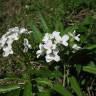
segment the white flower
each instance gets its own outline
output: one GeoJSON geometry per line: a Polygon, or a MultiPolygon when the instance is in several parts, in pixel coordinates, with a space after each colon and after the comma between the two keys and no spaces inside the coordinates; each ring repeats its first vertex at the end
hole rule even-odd
{"type": "Polygon", "coordinates": [[[80,41],[80,34],[76,35],[76,32],[75,29],[73,33],[69,33],[69,35],[77,41],[80,41]]]}
{"type": "Polygon", "coordinates": [[[7,47],[9,44],[11,47],[14,40],[10,38],[9,37],[6,41],[6,42],[5,46],[7,43],[7,47]]]}
{"type": "Polygon", "coordinates": [[[22,27],[21,28],[17,27],[12,27],[14,28],[10,28],[7,33],[9,32],[10,33],[16,33],[20,34],[25,33],[25,35],[28,31],[26,28],[22,27]]]}
{"type": "Polygon", "coordinates": [[[53,41],[49,40],[42,46],[44,46],[44,50],[45,49],[47,54],[51,53],[52,51],[52,42],[53,41]]]}
{"type": "Polygon", "coordinates": [[[4,53],[3,51],[3,57],[7,57],[9,54],[13,54],[13,51],[11,46],[10,45],[8,46],[3,48],[4,53]]]}
{"type": "Polygon", "coordinates": [[[46,33],[45,36],[44,36],[42,41],[45,43],[49,40],[53,39],[52,38],[52,35],[48,33],[46,33]]]}
{"type": "Polygon", "coordinates": [[[2,37],[0,40],[0,49],[4,46],[7,39],[7,38],[2,37]]]}
{"type": "Polygon", "coordinates": [[[68,44],[69,36],[66,34],[62,37],[61,44],[63,44],[64,46],[68,46],[68,44]]]}
{"type": "Polygon", "coordinates": [[[55,51],[56,47],[56,44],[53,43],[51,39],[48,38],[48,40],[46,36],[49,34],[45,34],[47,35],[45,36],[43,41],[45,41],[44,44],[40,44],[39,46],[39,50],[36,52],[37,56],[38,59],[41,55],[47,54],[46,55],[46,56],[52,53],[52,52],[56,53],[57,52],[58,53],[56,49],[55,51]],[[45,40],[45,38],[46,38],[46,39],[45,40]]]}
{"type": "Polygon", "coordinates": [[[52,53],[52,51],[56,49],[57,45],[56,47],[56,44],[52,43],[52,40],[48,40],[44,45],[45,51],[46,49],[46,54],[48,54],[52,53]]]}
{"type": "Polygon", "coordinates": [[[55,61],[57,62],[60,61],[60,56],[56,55],[58,54],[50,53],[52,54],[48,54],[44,57],[46,58],[46,62],[50,62],[54,60],[55,61]]]}
{"type": "Polygon", "coordinates": [[[52,36],[54,37],[55,41],[55,43],[60,43],[61,42],[61,38],[60,33],[61,32],[53,31],[52,36]]]}
{"type": "Polygon", "coordinates": [[[72,47],[73,49],[78,50],[81,48],[81,47],[76,44],[75,43],[72,47]]]}
{"type": "Polygon", "coordinates": [[[17,33],[15,33],[10,35],[6,38],[13,40],[14,41],[19,39],[19,34],[17,33]]]}
{"type": "Polygon", "coordinates": [[[46,53],[45,52],[44,45],[43,44],[39,44],[39,50],[35,53],[37,54],[37,58],[38,58],[42,55],[46,53]]]}
{"type": "Polygon", "coordinates": [[[26,38],[24,38],[24,44],[23,42],[24,48],[23,52],[25,53],[29,50],[27,49],[31,49],[32,48],[30,44],[29,43],[28,39],[26,38]]]}
{"type": "Polygon", "coordinates": [[[9,32],[13,33],[12,32],[14,33],[18,33],[19,31],[19,27],[12,27],[14,28],[9,28],[8,32],[11,33],[9,32]]]}
{"type": "Polygon", "coordinates": [[[47,49],[48,49],[52,47],[52,40],[48,40],[44,45],[44,48],[47,49]]]}
{"type": "Polygon", "coordinates": [[[19,29],[21,30],[19,32],[21,33],[19,34],[26,33],[28,30],[23,27],[19,29]]]}

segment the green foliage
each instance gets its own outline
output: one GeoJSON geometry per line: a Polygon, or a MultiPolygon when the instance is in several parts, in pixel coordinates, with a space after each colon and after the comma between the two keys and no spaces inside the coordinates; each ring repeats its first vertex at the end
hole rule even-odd
{"type": "Polygon", "coordinates": [[[42,38],[42,34],[41,33],[34,23],[33,24],[33,20],[32,20],[28,22],[30,28],[31,28],[32,32],[31,36],[32,34],[32,39],[34,42],[35,43],[39,44],[42,38]]]}
{"type": "Polygon", "coordinates": [[[96,65],[90,65],[92,64],[85,66],[83,66],[83,71],[91,73],[96,75],[96,65]]]}
{"type": "Polygon", "coordinates": [[[52,86],[51,82],[49,82],[51,81],[46,78],[37,78],[37,80],[36,80],[38,84],[49,85],[47,86],[52,86]]]}
{"type": "Polygon", "coordinates": [[[9,96],[19,96],[20,94],[20,90],[16,90],[8,92],[7,93],[6,95],[9,96]]]}
{"type": "Polygon", "coordinates": [[[74,76],[70,76],[72,77],[69,77],[69,79],[72,89],[75,91],[78,96],[83,96],[81,91],[80,88],[80,87],[75,77],[74,76]]]}
{"type": "Polygon", "coordinates": [[[5,92],[16,90],[21,88],[17,85],[9,85],[7,86],[3,86],[1,87],[0,85],[0,93],[7,93],[5,92]]]}
{"type": "Polygon", "coordinates": [[[23,86],[25,81],[21,79],[17,78],[4,78],[6,79],[1,79],[0,82],[0,93],[5,93],[13,91],[11,92],[13,92],[17,90],[18,92],[21,88],[22,89],[23,86]]]}
{"type": "Polygon", "coordinates": [[[40,20],[40,24],[42,29],[43,29],[43,32],[50,32],[50,31],[46,23],[47,23],[41,13],[39,12],[38,14],[40,15],[38,16],[40,20]]]}
{"type": "Polygon", "coordinates": [[[23,96],[32,96],[32,85],[30,81],[28,80],[24,86],[24,91],[23,96]]]}
{"type": "Polygon", "coordinates": [[[60,84],[54,84],[53,89],[54,90],[59,93],[63,96],[71,96],[72,94],[60,84]]]}

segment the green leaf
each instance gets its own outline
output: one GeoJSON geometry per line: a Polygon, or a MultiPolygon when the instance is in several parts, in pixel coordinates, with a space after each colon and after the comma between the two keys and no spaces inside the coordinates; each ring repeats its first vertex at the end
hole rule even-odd
{"type": "Polygon", "coordinates": [[[78,74],[82,71],[81,70],[82,66],[79,64],[74,65],[76,66],[76,70],[78,74]]]}
{"type": "Polygon", "coordinates": [[[70,78],[69,76],[69,79],[72,89],[76,92],[77,96],[83,96],[81,91],[80,88],[80,87],[75,77],[71,76],[70,78]]]}
{"type": "Polygon", "coordinates": [[[29,76],[28,72],[27,70],[25,74],[24,73],[22,78],[26,80],[26,82],[24,86],[24,89],[23,96],[32,96],[32,84],[30,78],[30,74],[29,76]]]}
{"type": "Polygon", "coordinates": [[[4,86],[7,85],[14,84],[12,85],[17,84],[18,86],[21,85],[19,86],[23,85],[22,86],[25,84],[25,80],[24,79],[14,78],[3,78],[5,79],[0,79],[0,85],[4,86]]]}
{"type": "Polygon", "coordinates": [[[24,91],[23,96],[32,96],[32,87],[31,82],[32,81],[28,80],[25,85],[24,87],[24,91]]]}
{"type": "Polygon", "coordinates": [[[29,25],[32,31],[32,35],[31,33],[32,37],[32,40],[36,43],[40,43],[42,39],[42,35],[38,28],[36,26],[34,22],[33,21],[32,19],[31,21],[29,21],[28,25],[29,25]]]}
{"type": "Polygon", "coordinates": [[[51,71],[47,69],[42,69],[44,70],[37,70],[37,73],[35,69],[36,74],[40,77],[51,78],[57,78],[62,77],[62,73],[59,71],[51,71]]]}
{"type": "Polygon", "coordinates": [[[62,22],[61,23],[61,18],[57,16],[56,19],[55,30],[61,32],[62,35],[64,35],[64,26],[62,22]]]}
{"type": "Polygon", "coordinates": [[[37,81],[37,83],[45,85],[49,85],[48,86],[52,88],[50,89],[52,89],[64,96],[72,96],[71,93],[60,84],[56,84],[58,83],[54,84],[54,87],[53,85],[50,80],[49,80],[45,78],[39,78],[35,81],[37,81]]]}
{"type": "Polygon", "coordinates": [[[47,23],[41,13],[39,11],[39,16],[41,28],[42,28],[44,32],[50,32],[49,27],[48,29],[47,23]]]}
{"type": "Polygon", "coordinates": [[[51,72],[50,76],[51,74],[51,77],[56,78],[62,77],[64,75],[59,71],[55,71],[51,72]]]}
{"type": "Polygon", "coordinates": [[[86,65],[88,66],[83,66],[83,71],[91,73],[96,75],[96,66],[94,65],[95,66],[91,65],[86,65]]]}
{"type": "Polygon", "coordinates": [[[15,90],[20,89],[20,86],[16,85],[8,85],[4,86],[0,86],[0,93],[4,93],[15,90]]]}
{"type": "Polygon", "coordinates": [[[46,78],[37,78],[36,80],[38,84],[47,85],[51,87],[52,85],[51,81],[46,78]]]}
{"type": "Polygon", "coordinates": [[[39,70],[38,69],[36,73],[39,77],[43,77],[46,78],[50,77],[52,72],[49,70],[45,68],[46,69],[39,70]]]}
{"type": "Polygon", "coordinates": [[[59,93],[63,96],[72,96],[72,94],[60,84],[53,84],[55,85],[51,88],[54,90],[59,93]]]}
{"type": "Polygon", "coordinates": [[[91,49],[96,49],[96,44],[91,44],[86,47],[86,48],[91,49]]]}
{"type": "Polygon", "coordinates": [[[93,23],[93,19],[92,16],[86,16],[83,22],[81,23],[84,25],[89,25],[93,23]]]}
{"type": "Polygon", "coordinates": [[[21,86],[22,88],[25,83],[25,80],[17,78],[3,78],[5,79],[0,79],[0,93],[4,93],[12,91],[16,90],[15,91],[18,89],[21,89],[21,86]]]}

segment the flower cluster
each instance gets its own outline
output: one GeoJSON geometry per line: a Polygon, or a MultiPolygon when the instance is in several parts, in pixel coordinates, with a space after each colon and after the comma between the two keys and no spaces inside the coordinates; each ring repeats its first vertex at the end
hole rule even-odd
{"type": "MultiPolygon", "coordinates": [[[[40,43],[39,48],[39,50],[35,53],[37,54],[37,58],[38,58],[43,55],[45,55],[46,62],[56,61],[56,62],[60,61],[60,56],[58,54],[59,52],[58,45],[60,45],[60,44],[66,47],[70,45],[69,44],[68,41],[69,43],[70,39],[73,39],[77,41],[80,41],[80,37],[79,39],[80,34],[76,35],[75,30],[73,33],[69,33],[62,36],[60,36],[60,32],[54,31],[52,34],[48,33],[47,32],[43,38],[42,43],[40,43]]],[[[82,47],[80,47],[76,44],[74,44],[70,47],[73,48],[74,50],[78,50],[82,47]]]]}
{"type": "Polygon", "coordinates": [[[3,49],[3,57],[7,57],[9,54],[13,54],[12,45],[12,44],[14,41],[19,39],[19,35],[20,35],[27,32],[27,29],[23,28],[15,27],[11,28],[0,38],[0,49],[3,49]]]}

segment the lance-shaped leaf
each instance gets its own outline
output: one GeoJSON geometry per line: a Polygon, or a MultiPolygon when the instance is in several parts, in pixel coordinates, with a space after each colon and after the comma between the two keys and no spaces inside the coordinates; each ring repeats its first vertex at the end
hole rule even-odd
{"type": "Polygon", "coordinates": [[[21,89],[25,83],[25,80],[17,78],[3,78],[5,79],[0,79],[0,93],[5,93],[19,89],[21,89]]]}
{"type": "Polygon", "coordinates": [[[41,85],[42,84],[43,85],[47,85],[48,86],[53,90],[57,92],[63,96],[72,96],[70,92],[60,84],[57,83],[53,85],[51,81],[45,78],[39,78],[35,81],[37,81],[37,83],[41,85]]]}
{"type": "Polygon", "coordinates": [[[51,87],[52,85],[51,81],[46,78],[37,78],[36,80],[38,84],[45,85],[47,85],[51,87]]]}
{"type": "Polygon", "coordinates": [[[47,23],[41,13],[39,11],[39,16],[41,28],[42,28],[44,32],[50,32],[49,27],[48,29],[47,23]]]}
{"type": "Polygon", "coordinates": [[[28,25],[32,30],[32,35],[31,33],[32,37],[32,40],[36,43],[40,43],[42,39],[42,35],[38,28],[36,26],[34,22],[33,21],[32,19],[31,21],[29,21],[28,25]]]}
{"type": "Polygon", "coordinates": [[[23,79],[27,80],[26,81],[24,88],[23,96],[32,96],[32,84],[30,79],[30,75],[26,72],[27,73],[23,74],[23,79]]]}
{"type": "Polygon", "coordinates": [[[94,65],[95,66],[91,65],[86,65],[88,66],[83,66],[83,71],[91,73],[96,75],[96,66],[94,65]]]}
{"type": "Polygon", "coordinates": [[[51,88],[63,96],[72,96],[72,94],[65,88],[60,84],[53,84],[55,85],[51,88]]]}
{"type": "Polygon", "coordinates": [[[83,96],[79,85],[75,77],[74,76],[70,76],[72,77],[69,77],[69,80],[72,88],[77,95],[78,96],[83,96]]]}
{"type": "Polygon", "coordinates": [[[9,84],[11,85],[1,86],[0,87],[0,93],[5,93],[15,90],[20,89],[20,87],[21,86],[17,85],[9,84]]]}
{"type": "Polygon", "coordinates": [[[23,96],[32,96],[32,86],[30,80],[28,80],[25,85],[24,88],[24,92],[23,96]]]}

